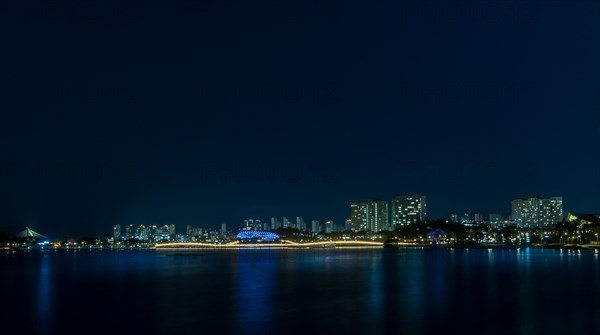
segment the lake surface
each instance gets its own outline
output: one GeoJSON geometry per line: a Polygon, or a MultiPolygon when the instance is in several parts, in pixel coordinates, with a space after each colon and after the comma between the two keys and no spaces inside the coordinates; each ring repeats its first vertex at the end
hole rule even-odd
{"type": "Polygon", "coordinates": [[[243,250],[228,251],[202,250],[186,251],[162,250],[11,254],[0,254],[1,326],[20,330],[22,334],[93,333],[181,334],[533,334],[600,334],[600,257],[592,251],[525,249],[516,250],[434,249],[408,249],[243,250]]]}

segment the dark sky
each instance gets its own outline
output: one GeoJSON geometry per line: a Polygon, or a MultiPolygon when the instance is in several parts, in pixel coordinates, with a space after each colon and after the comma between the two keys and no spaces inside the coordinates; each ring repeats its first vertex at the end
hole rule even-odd
{"type": "Polygon", "coordinates": [[[186,224],[213,228],[223,222],[236,226],[245,218],[295,217],[346,220],[351,198],[390,198],[396,194],[427,194],[430,218],[444,217],[453,212],[509,213],[511,199],[533,195],[564,196],[565,208],[575,212],[600,212],[600,1],[583,1],[367,1],[88,1],[4,0],[0,5],[0,111],[0,229],[14,233],[26,225],[49,236],[98,235],[110,231],[113,224],[176,224],[181,232],[186,224]]]}

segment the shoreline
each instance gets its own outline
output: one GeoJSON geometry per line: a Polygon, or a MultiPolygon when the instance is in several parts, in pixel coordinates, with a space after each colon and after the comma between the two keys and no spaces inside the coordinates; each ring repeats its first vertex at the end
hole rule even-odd
{"type": "Polygon", "coordinates": [[[284,244],[218,244],[187,245],[183,243],[174,243],[170,245],[159,245],[143,247],[139,246],[133,247],[120,247],[116,248],[106,247],[80,248],[17,248],[13,247],[0,249],[0,253],[8,254],[39,253],[91,252],[135,251],[146,250],[245,250],[263,250],[270,249],[293,250],[309,249],[318,250],[345,249],[399,249],[403,248],[460,249],[498,249],[513,250],[530,248],[535,249],[576,250],[581,250],[600,251],[600,244],[573,245],[553,244],[526,244],[516,245],[494,244],[409,244],[379,243],[355,241],[336,241],[336,242],[284,244]]]}

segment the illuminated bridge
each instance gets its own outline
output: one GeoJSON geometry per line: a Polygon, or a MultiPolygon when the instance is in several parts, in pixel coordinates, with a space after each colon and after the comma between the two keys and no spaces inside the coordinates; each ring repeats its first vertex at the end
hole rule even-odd
{"type": "MultiPolygon", "coordinates": [[[[201,248],[224,249],[264,248],[290,249],[313,248],[379,248],[384,246],[383,242],[353,240],[306,242],[294,242],[286,240],[279,240],[275,242],[263,243],[246,242],[242,243],[239,241],[219,244],[215,243],[190,242],[174,243],[163,243],[155,245],[157,249],[182,248],[201,248]]],[[[406,243],[406,245],[411,245],[413,244],[406,243]]]]}

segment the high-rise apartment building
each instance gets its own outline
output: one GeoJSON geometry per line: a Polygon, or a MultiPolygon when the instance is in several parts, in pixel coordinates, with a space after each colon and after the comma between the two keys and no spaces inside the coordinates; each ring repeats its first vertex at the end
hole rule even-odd
{"type": "Polygon", "coordinates": [[[352,230],[357,231],[361,231],[363,230],[376,232],[388,229],[389,227],[389,210],[387,201],[379,200],[369,199],[367,200],[353,200],[351,203],[351,222],[352,230]]]}
{"type": "Polygon", "coordinates": [[[419,221],[424,221],[427,217],[427,212],[426,197],[421,195],[403,195],[401,196],[397,196],[392,199],[392,223],[394,227],[400,227],[416,223],[419,221]]]}
{"type": "Polygon", "coordinates": [[[537,197],[522,199],[517,199],[512,201],[512,212],[511,219],[516,223],[518,227],[543,227],[551,225],[561,221],[563,216],[563,202],[562,197],[553,197],[549,198],[537,197]]]}

